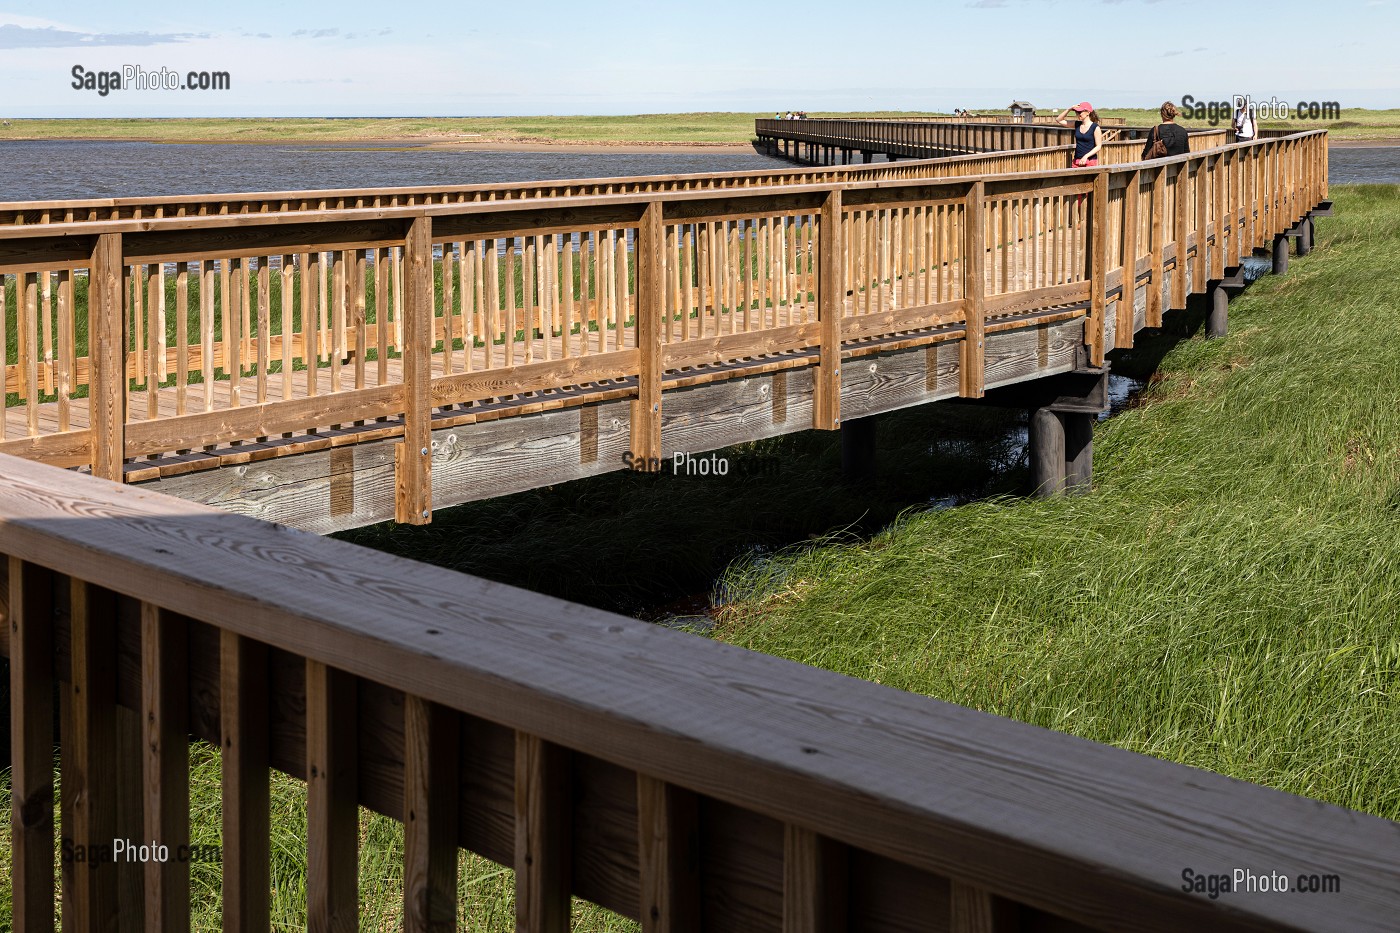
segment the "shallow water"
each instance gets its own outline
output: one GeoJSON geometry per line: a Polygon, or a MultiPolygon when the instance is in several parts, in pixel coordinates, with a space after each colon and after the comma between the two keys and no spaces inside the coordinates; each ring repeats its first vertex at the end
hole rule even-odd
{"type": "MultiPolygon", "coordinates": [[[[458,151],[387,144],[171,144],[95,141],[0,141],[0,201],[168,195],[281,190],[525,182],[534,180],[759,170],[792,167],[790,163],[751,152],[682,153],[663,150],[641,153],[586,153],[458,151]]],[[[1329,155],[1331,183],[1400,183],[1400,147],[1333,148],[1329,155]]]]}
{"type": "Polygon", "coordinates": [[[793,167],[788,163],[749,151],[610,153],[527,153],[406,148],[401,145],[247,144],[237,145],[78,141],[0,141],[0,201],[175,195],[234,192],[526,182],[534,180],[762,170],[793,167]]]}

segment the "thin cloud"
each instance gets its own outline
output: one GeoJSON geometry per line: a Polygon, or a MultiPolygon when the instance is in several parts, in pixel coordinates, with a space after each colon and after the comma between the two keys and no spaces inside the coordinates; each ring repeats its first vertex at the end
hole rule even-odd
{"type": "Polygon", "coordinates": [[[30,27],[10,23],[0,26],[0,49],[49,48],[81,48],[121,46],[140,47],[187,42],[194,39],[207,38],[207,34],[134,32],[128,33],[87,33],[53,27],[30,27]]]}
{"type": "Polygon", "coordinates": [[[1008,7],[1006,0],[975,0],[975,2],[968,3],[967,6],[972,8],[991,9],[996,9],[1008,7]]]}
{"type": "Polygon", "coordinates": [[[322,38],[326,38],[338,36],[341,31],[337,28],[326,28],[313,30],[301,29],[297,30],[292,33],[292,37],[322,38]]]}

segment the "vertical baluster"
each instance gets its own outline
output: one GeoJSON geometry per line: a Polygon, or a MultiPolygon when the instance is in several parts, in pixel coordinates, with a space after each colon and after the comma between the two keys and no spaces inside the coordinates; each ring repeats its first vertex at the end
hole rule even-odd
{"type": "Polygon", "coordinates": [[[226,326],[224,345],[225,370],[229,380],[229,407],[238,407],[241,403],[241,389],[240,385],[243,365],[242,338],[241,330],[242,320],[242,295],[244,280],[243,270],[244,259],[234,258],[223,263],[227,288],[223,296],[224,322],[226,326]]]}
{"type": "Polygon", "coordinates": [[[641,899],[639,912],[643,933],[698,933],[700,927],[699,816],[698,798],[690,791],[638,773],[637,783],[638,843],[641,899]]]}
{"type": "Polygon", "coordinates": [[[296,333],[294,299],[295,278],[294,257],[288,254],[282,254],[279,261],[280,271],[280,329],[281,396],[282,400],[290,400],[293,394],[292,373],[294,368],[295,350],[294,343],[296,333]]]}
{"type": "Polygon", "coordinates": [[[24,389],[26,405],[26,429],[29,436],[36,436],[39,432],[38,406],[42,388],[39,372],[40,350],[38,338],[38,274],[31,272],[23,275],[24,284],[23,305],[20,311],[20,322],[24,325],[20,341],[24,389]]]}
{"type": "MultiPolygon", "coordinates": [[[[574,234],[565,234],[562,244],[562,297],[563,303],[562,354],[566,359],[574,354],[573,333],[576,312],[575,305],[574,262],[574,234]]],[[[582,349],[586,351],[586,329],[582,336],[585,338],[582,349]]]]}
{"type": "Polygon", "coordinates": [[[507,238],[506,247],[504,273],[505,309],[505,366],[514,366],[515,353],[514,348],[518,326],[516,303],[515,268],[515,256],[516,252],[515,237],[507,238]]]}
{"type": "MultiPolygon", "coordinates": [[[[154,604],[141,603],[142,732],[145,836],[159,841],[174,853],[189,843],[188,660],[186,624],[154,604]]],[[[165,862],[150,861],[143,866],[145,917],[151,929],[188,929],[190,918],[190,889],[188,863],[173,857],[165,862]]],[[[261,898],[268,899],[265,886],[261,898]]]]}
{"type": "Polygon", "coordinates": [[[267,646],[226,630],[221,632],[220,671],[220,709],[222,744],[223,856],[223,917],[225,930],[262,931],[269,930],[269,826],[268,691],[267,646]]]}
{"type": "Polygon", "coordinates": [[[346,301],[346,255],[344,251],[331,251],[326,254],[331,266],[329,270],[332,293],[330,301],[331,325],[330,389],[333,394],[341,390],[342,366],[345,359],[347,346],[346,339],[345,309],[346,301]]]}
{"type": "Polygon", "coordinates": [[[389,284],[388,249],[384,247],[375,248],[373,268],[375,295],[376,348],[377,380],[379,386],[388,383],[389,337],[389,322],[388,290],[389,284]]]}
{"type": "MultiPolygon", "coordinates": [[[[74,336],[75,310],[73,299],[73,273],[69,268],[58,271],[57,304],[57,330],[58,346],[56,384],[59,431],[67,431],[70,427],[72,390],[76,356],[74,336]]],[[[0,356],[0,377],[3,377],[3,362],[6,357],[0,356]]],[[[4,413],[0,412],[1,421],[4,413]]]]}
{"type": "MultiPolygon", "coordinates": [[[[456,844],[458,776],[459,720],[454,712],[409,694],[404,699],[404,807],[405,837],[404,860],[404,933],[435,933],[456,928],[457,850],[456,844]]],[[[517,878],[517,902],[521,897],[517,878]]]]}
{"type": "Polygon", "coordinates": [[[15,928],[29,933],[54,930],[53,860],[54,856],[53,783],[54,713],[53,646],[52,633],[54,576],[48,569],[9,557],[10,640],[9,645],[11,741],[10,879],[12,883],[11,908],[15,928]]]}
{"type": "Polygon", "coordinates": [[[564,933],[569,929],[571,881],[571,837],[570,764],[568,750],[534,736],[517,732],[515,746],[515,853],[517,929],[541,933],[564,933]]]}
{"type": "MultiPolygon", "coordinates": [[[[494,368],[497,364],[495,357],[495,342],[501,335],[500,268],[501,264],[498,241],[493,239],[485,241],[486,248],[482,256],[484,266],[485,298],[489,315],[485,355],[487,368],[494,368]]],[[[509,342],[507,338],[503,352],[508,352],[509,342]]]]}
{"type": "Polygon", "coordinates": [[[834,933],[848,929],[848,862],[846,848],[807,829],[786,823],[784,830],[783,933],[834,933]]]}
{"type": "Polygon", "coordinates": [[[524,240],[522,263],[522,311],[525,345],[525,363],[533,362],[535,349],[534,345],[536,327],[542,320],[540,302],[536,297],[536,269],[538,236],[526,236],[524,240]]]}
{"type": "Polygon", "coordinates": [[[354,933],[358,926],[358,854],[359,826],[357,750],[358,718],[356,682],[349,674],[308,659],[305,664],[307,811],[307,908],[309,928],[316,933],[354,933]]]}
{"type": "Polygon", "coordinates": [[[161,382],[161,361],[164,332],[163,316],[161,310],[163,291],[163,277],[160,264],[149,264],[146,269],[146,287],[147,345],[145,349],[147,356],[147,375],[146,388],[147,404],[146,419],[159,418],[159,394],[161,382]]]}
{"type": "Polygon", "coordinates": [[[349,293],[351,322],[354,329],[354,382],[357,389],[365,388],[366,382],[366,355],[368,347],[366,296],[366,276],[367,272],[366,249],[356,248],[350,252],[350,260],[347,270],[350,281],[349,293]]]}
{"type": "Polygon", "coordinates": [[[271,353],[270,340],[271,323],[270,318],[271,300],[270,255],[257,259],[257,313],[256,364],[257,368],[256,383],[257,400],[260,404],[266,402],[268,397],[268,374],[271,353]]]}
{"type": "Polygon", "coordinates": [[[215,278],[213,262],[208,259],[200,259],[200,324],[201,346],[201,373],[204,407],[204,411],[211,411],[214,406],[214,388],[216,379],[215,316],[215,278]]]}
{"type": "Polygon", "coordinates": [[[302,325],[305,348],[303,358],[306,368],[306,396],[311,397],[319,393],[320,332],[317,309],[319,304],[320,253],[302,253],[300,257],[302,325]]]}

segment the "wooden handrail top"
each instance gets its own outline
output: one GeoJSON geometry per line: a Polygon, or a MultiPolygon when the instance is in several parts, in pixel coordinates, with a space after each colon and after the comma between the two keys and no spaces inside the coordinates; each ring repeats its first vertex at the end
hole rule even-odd
{"type": "Polygon", "coordinates": [[[1400,907],[1400,824],[565,602],[245,517],[11,457],[0,457],[0,549],[14,556],[466,713],[487,719],[891,858],[1099,927],[1142,929],[1388,929],[1400,907]],[[1236,867],[1288,874],[1326,872],[1341,875],[1342,895],[1290,896],[1236,893],[1214,900],[1181,891],[1182,870],[1226,874],[1236,867]]]}
{"type": "MultiPolygon", "coordinates": [[[[824,193],[836,188],[849,192],[875,189],[947,187],[951,190],[965,189],[978,180],[988,184],[1056,179],[1088,179],[1105,170],[1110,176],[1151,167],[1171,166],[1226,151],[1267,145],[1277,139],[1258,139],[1160,159],[1089,167],[947,177],[881,179],[843,182],[823,181],[726,189],[701,189],[570,196],[406,206],[209,215],[192,215],[152,218],[0,225],[0,240],[48,238],[116,233],[134,233],[289,224],[336,223],[504,213],[526,213],[590,207],[641,207],[654,202],[745,201],[824,193]]],[[[1292,134],[1298,139],[1327,132],[1323,129],[1292,134]]],[[[943,160],[922,160],[933,164],[943,160]]]]}

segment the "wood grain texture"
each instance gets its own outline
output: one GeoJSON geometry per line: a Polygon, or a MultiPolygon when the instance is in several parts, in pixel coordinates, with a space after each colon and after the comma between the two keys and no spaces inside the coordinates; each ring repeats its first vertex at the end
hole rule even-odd
{"type": "MultiPolygon", "coordinates": [[[[141,603],[141,633],[142,765],[144,838],[158,840],[176,854],[190,839],[189,816],[188,697],[189,693],[187,629],[183,620],[176,619],[153,603],[141,603]]],[[[165,862],[151,861],[143,866],[144,915],[153,929],[187,929],[190,921],[190,886],[188,862],[175,858],[165,862]]]]}
{"type": "Polygon", "coordinates": [[[262,642],[223,628],[220,634],[220,691],[223,817],[223,925],[226,933],[268,931],[270,896],[270,798],[267,646],[262,642]]]}
{"type": "Polygon", "coordinates": [[[53,930],[54,786],[53,634],[52,626],[54,574],[47,568],[17,558],[12,551],[8,559],[10,588],[9,641],[11,773],[10,860],[11,906],[16,933],[53,930]]]}
{"type": "Polygon", "coordinates": [[[353,933],[358,927],[359,814],[358,763],[358,700],[353,677],[315,661],[307,661],[305,674],[307,810],[307,907],[309,928],[315,933],[353,933]]]}
{"type": "Polygon", "coordinates": [[[95,477],[121,482],[125,447],[123,432],[126,421],[127,394],[125,380],[126,318],[122,293],[123,269],[121,234],[98,235],[92,254],[89,290],[89,354],[92,368],[90,401],[92,472],[95,477]]]}
{"type": "Polygon", "coordinates": [[[460,740],[457,715],[441,706],[408,694],[404,699],[404,773],[403,784],[405,933],[440,933],[456,929],[457,852],[454,829],[457,823],[458,749],[460,740]]]}
{"type": "MultiPolygon", "coordinates": [[[[33,464],[7,460],[0,467],[0,503],[5,542],[62,573],[76,573],[124,594],[160,592],[169,610],[206,619],[242,637],[277,641],[281,648],[568,748],[604,750],[609,760],[738,808],[755,842],[763,820],[804,823],[824,836],[1091,926],[1164,930],[1195,924],[1224,929],[1386,929],[1395,913],[1400,831],[1392,823],[982,714],[416,564],[33,464]],[[1175,890],[1181,865],[1214,871],[1236,864],[1269,864],[1286,873],[1314,870],[1320,860],[1349,879],[1346,899],[1323,902],[1239,894],[1226,906],[1175,890]],[[102,521],[58,519],[97,513],[102,521]]],[[[770,871],[738,860],[713,871],[770,871]]]]}
{"type": "Polygon", "coordinates": [[[845,848],[809,830],[788,823],[784,829],[784,900],[782,933],[834,933],[848,929],[848,867],[845,848]]]}
{"type": "Polygon", "coordinates": [[[639,916],[644,933],[694,933],[700,929],[699,803],[695,794],[640,773],[636,778],[640,892],[639,916]]]}
{"type": "Polygon", "coordinates": [[[571,860],[571,764],[568,750],[529,733],[517,732],[515,747],[515,898],[517,930],[544,933],[567,933],[570,925],[571,860]]]}
{"type": "Polygon", "coordinates": [[[402,347],[405,420],[403,441],[396,447],[395,468],[395,520],[401,523],[426,525],[431,519],[432,498],[430,400],[431,360],[434,324],[434,294],[431,217],[418,217],[411,222],[404,244],[404,343],[402,347]]]}

